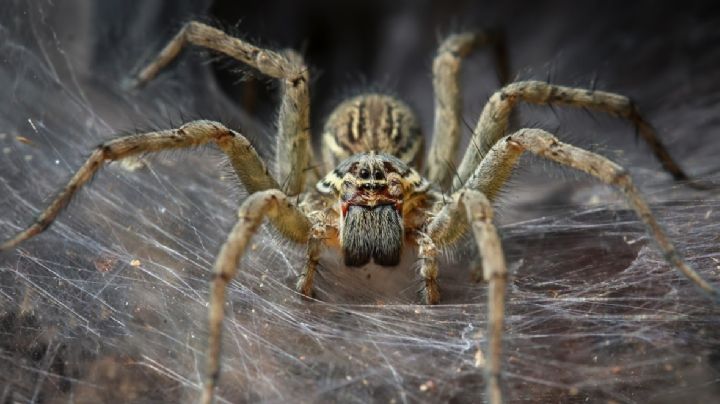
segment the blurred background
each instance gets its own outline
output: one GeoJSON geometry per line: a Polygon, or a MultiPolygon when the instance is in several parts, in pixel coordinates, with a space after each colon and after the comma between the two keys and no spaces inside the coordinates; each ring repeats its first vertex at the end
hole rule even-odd
{"type": "MultiPolygon", "coordinates": [[[[265,159],[272,161],[277,85],[226,58],[193,47],[145,89],[127,92],[121,84],[146,63],[189,20],[197,18],[262,46],[300,49],[311,67],[312,121],[316,141],[325,115],[345,96],[372,89],[396,94],[416,109],[427,137],[432,127],[431,62],[440,40],[452,32],[500,28],[506,35],[513,77],[617,92],[632,97],[681,165],[692,175],[717,183],[720,151],[720,14],[711,2],[482,2],[188,1],[6,1],[0,15],[0,237],[6,238],[30,222],[98,144],[117,135],[171,127],[195,118],[217,119],[251,138],[265,159]]],[[[144,157],[129,164],[112,164],[84,189],[48,232],[0,256],[0,397],[2,402],[185,402],[197,399],[204,363],[207,293],[214,256],[233,222],[233,212],[246,193],[229,176],[219,152],[211,149],[144,157]]],[[[711,402],[720,398],[720,310],[666,264],[618,195],[586,177],[536,159],[525,158],[497,207],[511,274],[505,339],[504,390],[509,402],[711,402]]],[[[485,340],[485,285],[473,283],[467,267],[475,252],[467,244],[446,252],[441,277],[443,303],[436,307],[416,306],[418,283],[412,258],[385,283],[342,268],[337,257],[326,257],[317,285],[320,302],[302,302],[292,289],[303,258],[303,247],[288,243],[264,225],[243,263],[229,295],[219,399],[229,402],[479,402],[484,384],[476,363],[485,340]]],[[[522,106],[517,116],[519,125],[542,127],[575,144],[597,151],[628,167],[683,254],[707,278],[720,285],[717,191],[699,192],[671,181],[628,123],[601,114],[542,106],[522,106]]],[[[489,52],[480,50],[463,64],[466,142],[487,98],[500,86],[489,52]]]]}

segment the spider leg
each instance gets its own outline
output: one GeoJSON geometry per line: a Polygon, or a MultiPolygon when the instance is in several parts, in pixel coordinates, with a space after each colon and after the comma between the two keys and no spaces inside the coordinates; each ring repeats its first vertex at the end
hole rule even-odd
{"type": "Polygon", "coordinates": [[[430,236],[422,234],[417,238],[418,250],[418,258],[421,264],[420,270],[420,274],[423,279],[424,284],[421,290],[422,299],[422,303],[431,305],[439,303],[440,299],[439,287],[437,282],[438,268],[437,258],[438,253],[438,249],[436,244],[430,236]]]}
{"type": "MultiPolygon", "coordinates": [[[[648,122],[644,120],[631,100],[625,96],[607,92],[561,86],[538,81],[524,81],[510,84],[491,96],[478,121],[471,143],[458,169],[458,175],[453,182],[453,188],[458,189],[462,186],[494,144],[506,135],[508,120],[512,110],[519,101],[537,104],[555,104],[586,108],[602,111],[631,121],[635,126],[639,135],[647,142],[665,170],[677,180],[689,180],[688,176],[673,159],[648,122]]],[[[704,186],[696,182],[688,183],[699,188],[704,186]]],[[[487,194],[491,199],[496,190],[487,194]]]]}
{"type": "Polygon", "coordinates": [[[277,183],[269,173],[261,158],[246,138],[216,122],[208,121],[194,121],[175,129],[152,132],[121,137],[104,143],[98,146],[46,209],[42,211],[31,226],[0,245],[0,250],[7,250],[40,233],[52,224],[62,209],[66,207],[75,193],[94,176],[94,175],[106,162],[120,160],[130,156],[166,150],[195,147],[214,142],[228,157],[240,180],[249,192],[254,192],[278,187],[277,183]]]}
{"type": "Polygon", "coordinates": [[[304,269],[300,276],[296,285],[296,291],[306,297],[313,297],[313,288],[314,276],[320,259],[320,255],[323,242],[327,237],[325,227],[324,225],[314,225],[311,230],[308,238],[306,255],[307,259],[304,269]]]}
{"type": "MultiPolygon", "coordinates": [[[[444,206],[431,221],[426,228],[425,238],[431,239],[432,245],[422,239],[419,242],[422,257],[424,248],[456,242],[470,225],[480,253],[484,273],[483,277],[488,281],[488,348],[484,363],[486,386],[486,397],[490,403],[502,403],[502,397],[499,378],[500,378],[502,341],[504,318],[506,285],[508,276],[502,246],[495,227],[492,222],[493,218],[492,206],[485,195],[476,190],[464,189],[452,195],[449,203],[444,206]]],[[[437,269],[433,255],[434,274],[436,277],[437,269]]]]}
{"type": "Polygon", "coordinates": [[[290,195],[296,195],[304,190],[305,175],[311,156],[310,140],[308,70],[301,56],[292,50],[277,52],[255,46],[247,42],[229,35],[218,29],[196,21],[192,21],[186,24],[149,65],[140,72],[136,81],[136,86],[142,86],[155,77],[158,73],[178,56],[180,52],[188,43],[217,51],[244,63],[265,75],[279,80],[282,88],[282,100],[278,115],[278,132],[276,150],[277,178],[284,184],[283,189],[290,195]]]}
{"type": "Polygon", "coordinates": [[[236,274],[238,265],[248,243],[265,217],[271,219],[273,223],[279,220],[283,222],[286,234],[292,241],[303,242],[307,241],[311,226],[309,220],[298,208],[293,205],[285,194],[278,190],[267,190],[253,194],[246,199],[238,210],[238,220],[228,236],[219,253],[214,266],[214,275],[210,295],[209,320],[209,336],[207,358],[207,371],[202,393],[201,403],[211,403],[220,372],[220,352],[226,287],[236,274]]]}
{"type": "Polygon", "coordinates": [[[499,32],[470,32],[451,35],[442,42],[433,63],[433,83],[435,98],[435,112],[433,136],[428,155],[427,177],[434,183],[444,187],[448,185],[454,173],[452,165],[454,164],[462,128],[461,124],[462,102],[460,83],[460,71],[463,60],[472,50],[485,46],[492,46],[495,60],[501,85],[505,85],[509,79],[509,63],[503,35],[499,32]]]}
{"type": "Polygon", "coordinates": [[[720,291],[705,280],[679,256],[667,235],[656,220],[646,202],[632,182],[631,177],[625,169],[605,157],[559,141],[556,137],[540,129],[523,129],[503,138],[495,144],[466,183],[465,188],[484,191],[489,187],[491,192],[497,181],[487,179],[497,167],[501,167],[501,174],[507,172],[523,152],[527,151],[566,166],[582,171],[595,177],[605,183],[618,188],[644,224],[648,232],[663,253],[667,261],[699,287],[716,299],[720,299],[720,291]]]}

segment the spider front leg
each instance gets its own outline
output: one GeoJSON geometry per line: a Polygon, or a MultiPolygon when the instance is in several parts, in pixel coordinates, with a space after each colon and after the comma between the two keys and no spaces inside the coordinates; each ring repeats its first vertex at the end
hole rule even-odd
{"type": "Polygon", "coordinates": [[[278,114],[276,156],[277,171],[276,176],[281,182],[285,191],[290,195],[296,195],[304,190],[306,170],[311,159],[309,110],[310,101],[308,85],[309,77],[308,70],[299,54],[291,50],[278,52],[260,48],[240,39],[231,36],[218,29],[196,21],[192,21],[186,24],[180,31],[165,47],[153,61],[139,73],[136,85],[141,86],[151,80],[165,67],[177,57],[186,44],[192,44],[217,51],[244,63],[265,75],[279,80],[281,84],[282,100],[278,114]]]}
{"type": "Polygon", "coordinates": [[[439,304],[440,298],[439,286],[437,282],[438,268],[437,256],[438,254],[438,247],[431,237],[425,234],[420,234],[417,240],[418,248],[418,258],[421,264],[420,269],[420,275],[423,281],[423,285],[420,291],[422,302],[429,305],[439,304]]]}
{"type": "Polygon", "coordinates": [[[427,178],[432,182],[442,187],[448,186],[453,174],[456,155],[462,127],[461,117],[462,111],[462,100],[460,82],[460,77],[462,62],[474,49],[491,45],[501,86],[507,84],[509,77],[509,62],[504,37],[500,32],[486,31],[488,32],[469,32],[452,35],[443,40],[433,63],[433,86],[435,97],[435,112],[433,136],[428,155],[427,178]]]}
{"type": "Polygon", "coordinates": [[[629,174],[624,168],[604,157],[559,141],[556,137],[540,129],[522,129],[504,138],[495,144],[465,184],[466,188],[479,190],[484,193],[487,189],[494,190],[500,183],[493,178],[499,169],[502,176],[515,164],[522,153],[526,151],[584,172],[593,176],[605,183],[618,188],[624,195],[629,204],[645,225],[648,232],[663,253],[667,261],[699,287],[715,299],[720,299],[720,291],[705,280],[681,258],[668,237],[653,215],[649,207],[638,190],[633,184],[629,174]]]}
{"type": "Polygon", "coordinates": [[[307,250],[306,254],[307,258],[306,265],[297,282],[296,287],[297,292],[308,298],[314,297],[313,286],[315,273],[319,263],[322,244],[327,237],[325,224],[318,224],[313,226],[308,239],[307,246],[307,250]]]}
{"type": "MultiPolygon", "coordinates": [[[[637,132],[651,148],[653,152],[664,168],[668,172],[678,181],[691,179],[675,161],[648,122],[644,120],[631,100],[627,97],[613,93],[561,86],[538,81],[525,81],[510,84],[494,94],[490,97],[478,121],[471,143],[458,169],[457,175],[453,182],[453,188],[459,189],[497,141],[506,135],[509,117],[513,109],[519,101],[542,105],[556,104],[597,110],[627,119],[635,125],[637,132]]],[[[486,194],[492,201],[505,179],[499,178],[491,187],[486,188],[486,194]]],[[[693,180],[689,184],[699,188],[707,187],[693,180]]]]}
{"type": "MultiPolygon", "coordinates": [[[[425,238],[419,241],[421,258],[425,248],[446,244],[457,241],[470,224],[481,257],[484,276],[488,283],[488,309],[487,352],[484,363],[486,388],[486,397],[489,403],[497,404],[502,402],[500,383],[501,360],[506,288],[508,275],[502,246],[495,227],[492,222],[493,216],[491,204],[485,195],[478,191],[470,189],[464,189],[451,196],[451,202],[442,208],[426,228],[425,238]]],[[[433,255],[430,261],[433,282],[437,274],[437,265],[433,255]]],[[[421,271],[425,269],[426,259],[423,259],[421,271]]],[[[428,290],[425,295],[432,296],[433,290],[428,290]]],[[[427,301],[431,304],[438,301],[427,301]]],[[[436,282],[431,283],[436,287],[436,282]]]]}
{"type": "Polygon", "coordinates": [[[212,404],[215,389],[220,373],[220,353],[226,288],[229,282],[235,277],[238,265],[248,243],[265,217],[269,218],[282,232],[284,236],[295,242],[302,243],[307,241],[311,227],[310,221],[298,208],[293,205],[285,194],[278,190],[267,190],[250,195],[241,206],[238,212],[238,220],[221,249],[214,265],[214,275],[210,297],[209,320],[209,340],[208,344],[206,378],[203,388],[201,402],[205,404],[212,404]]]}
{"type": "Polygon", "coordinates": [[[0,251],[10,249],[22,242],[42,232],[52,224],[62,209],[66,207],[77,191],[91,179],[94,175],[106,162],[120,160],[127,157],[166,150],[197,147],[214,142],[228,157],[240,180],[249,193],[278,187],[277,183],[270,175],[263,161],[246,138],[216,122],[208,121],[195,121],[186,124],[177,129],[165,130],[121,137],[104,143],[98,146],[49,206],[40,213],[32,225],[0,245],[0,251]]]}

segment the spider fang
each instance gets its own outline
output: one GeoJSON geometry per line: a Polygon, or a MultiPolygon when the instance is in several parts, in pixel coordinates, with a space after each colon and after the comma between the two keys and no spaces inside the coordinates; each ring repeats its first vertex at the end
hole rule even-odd
{"type": "Polygon", "coordinates": [[[399,262],[403,245],[404,229],[400,213],[394,205],[382,205],[373,207],[356,205],[351,205],[347,212],[342,231],[342,246],[345,265],[357,267],[367,264],[372,258],[376,264],[384,266],[396,266],[399,262]]]}

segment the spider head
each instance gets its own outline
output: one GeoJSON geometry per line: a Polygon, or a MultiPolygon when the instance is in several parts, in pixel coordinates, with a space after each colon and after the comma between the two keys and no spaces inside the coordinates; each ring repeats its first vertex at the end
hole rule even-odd
{"type": "Polygon", "coordinates": [[[366,264],[372,259],[375,263],[385,266],[394,266],[399,263],[405,236],[403,219],[409,208],[406,202],[418,194],[427,190],[429,183],[414,170],[394,156],[372,152],[355,155],[347,159],[318,183],[316,187],[319,192],[336,198],[336,208],[340,214],[340,242],[346,266],[361,266],[366,264]]]}

